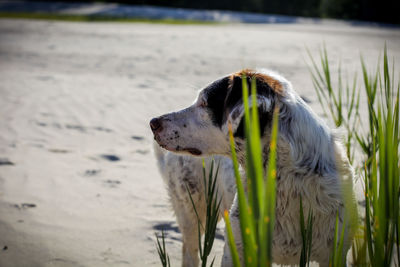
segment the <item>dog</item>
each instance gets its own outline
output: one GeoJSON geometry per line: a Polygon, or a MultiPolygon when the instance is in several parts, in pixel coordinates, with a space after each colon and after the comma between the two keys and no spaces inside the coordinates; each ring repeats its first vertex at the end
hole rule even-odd
{"type": "MultiPolygon", "coordinates": [[[[160,147],[176,154],[159,155],[158,159],[164,163],[163,176],[168,176],[168,182],[183,184],[185,177],[192,176],[188,181],[192,188],[198,188],[202,176],[199,172],[200,161],[199,157],[209,157],[214,154],[223,157],[230,157],[231,153],[229,139],[228,126],[232,128],[239,164],[244,167],[245,161],[244,108],[242,98],[242,78],[249,85],[254,79],[257,87],[256,103],[249,102],[250,106],[257,105],[259,113],[259,121],[264,167],[268,164],[269,143],[273,111],[275,107],[279,107],[279,131],[277,143],[276,205],[274,233],[272,244],[272,256],[275,263],[286,265],[294,265],[299,263],[302,245],[302,239],[300,225],[300,198],[302,198],[305,215],[312,209],[313,215],[311,261],[316,261],[322,266],[329,266],[329,259],[333,246],[336,215],[339,219],[339,232],[344,228],[347,237],[344,241],[345,252],[350,246],[353,234],[348,223],[344,224],[345,217],[349,210],[345,205],[344,186],[351,189],[351,203],[355,203],[352,191],[353,171],[338,137],[334,130],[330,129],[311,109],[294,90],[290,82],[280,75],[267,70],[252,70],[246,69],[218,79],[201,90],[194,104],[183,110],[163,115],[149,121],[155,140],[160,147]]],[[[168,184],[179,224],[184,235],[183,250],[183,266],[197,266],[198,260],[194,253],[197,249],[188,243],[198,242],[196,227],[189,231],[183,229],[185,224],[180,222],[181,213],[194,212],[179,208],[187,202],[183,196],[187,194],[186,190],[174,191],[168,184]]],[[[239,256],[243,264],[243,247],[240,228],[238,200],[234,196],[229,215],[239,256]]],[[[229,161],[222,157],[225,171],[220,175],[219,180],[234,180],[229,161]]],[[[233,266],[229,247],[226,240],[221,266],[233,266]]],[[[222,196],[229,198],[223,208],[229,207],[229,202],[232,198],[229,192],[222,196]]]]}

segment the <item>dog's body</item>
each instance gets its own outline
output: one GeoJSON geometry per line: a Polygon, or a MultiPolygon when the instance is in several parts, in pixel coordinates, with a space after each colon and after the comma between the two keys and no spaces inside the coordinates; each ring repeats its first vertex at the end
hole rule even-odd
{"type": "MultiPolygon", "coordinates": [[[[249,81],[255,78],[257,87],[257,103],[249,103],[258,106],[264,163],[266,167],[268,160],[269,139],[271,128],[272,112],[275,106],[279,106],[279,134],[277,146],[277,180],[276,217],[273,244],[273,261],[280,264],[298,264],[302,245],[300,226],[300,196],[303,200],[304,212],[313,211],[313,240],[310,259],[328,267],[330,253],[333,245],[336,214],[338,213],[340,230],[342,228],[345,212],[344,206],[343,183],[352,186],[353,172],[342,147],[331,130],[313,112],[293,90],[290,83],[280,76],[266,71],[259,72],[244,70],[216,81],[201,91],[196,102],[188,108],[178,112],[164,115],[151,121],[151,127],[158,144],[168,150],[179,153],[187,153],[197,156],[219,155],[230,156],[230,149],[228,137],[228,124],[232,125],[239,162],[243,167],[245,163],[245,147],[243,126],[242,77],[249,81]]],[[[243,250],[240,231],[238,202],[235,197],[230,213],[230,217],[235,238],[241,259],[243,250]]],[[[183,173],[176,168],[186,169],[190,174],[192,168],[197,170],[200,163],[189,159],[190,164],[176,167],[176,163],[171,163],[175,173],[183,173]]],[[[198,260],[192,257],[185,262],[188,244],[184,233],[184,266],[196,266],[198,260]]],[[[222,266],[232,266],[228,245],[226,243],[222,266]]],[[[179,207],[183,203],[174,206],[182,232],[185,232],[179,218],[183,212],[179,207]]],[[[183,195],[187,195],[186,189],[179,192],[170,188],[170,195],[177,194],[177,199],[182,199],[183,195]]],[[[194,180],[201,184],[201,172],[194,171],[194,180]]],[[[168,172],[167,180],[174,181],[174,173],[168,172]]],[[[345,249],[349,247],[352,233],[344,245],[345,249]]],[[[232,171],[227,171],[223,176],[232,178],[232,171]]],[[[175,179],[181,183],[185,179],[178,175],[175,179]]],[[[174,155],[173,161],[179,160],[181,156],[174,155]]],[[[192,232],[195,241],[197,242],[197,234],[192,232]]]]}

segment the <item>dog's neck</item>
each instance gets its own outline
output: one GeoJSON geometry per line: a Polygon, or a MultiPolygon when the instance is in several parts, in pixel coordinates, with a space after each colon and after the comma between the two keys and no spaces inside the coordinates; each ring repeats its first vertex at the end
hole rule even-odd
{"type": "MultiPolygon", "coordinates": [[[[281,168],[287,168],[290,166],[295,167],[291,154],[290,145],[286,142],[284,138],[280,137],[277,143],[277,160],[276,167],[278,171],[281,168]]],[[[268,165],[270,149],[270,134],[266,134],[261,140],[262,152],[262,160],[265,171],[268,165]]],[[[245,141],[241,142],[236,142],[236,148],[237,158],[240,165],[245,169],[246,163],[246,156],[245,141]]]]}
{"type": "Polygon", "coordinates": [[[318,174],[324,174],[336,172],[336,167],[334,147],[335,140],[331,130],[311,109],[302,99],[296,95],[298,101],[284,103],[281,106],[279,125],[279,135],[290,147],[290,155],[295,166],[306,171],[314,172],[318,174]]]}

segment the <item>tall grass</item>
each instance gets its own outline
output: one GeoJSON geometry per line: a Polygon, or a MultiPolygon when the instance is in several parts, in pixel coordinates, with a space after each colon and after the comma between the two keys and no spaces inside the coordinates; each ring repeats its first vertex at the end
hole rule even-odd
{"type": "Polygon", "coordinates": [[[400,86],[399,76],[395,76],[394,63],[390,69],[386,45],[383,58],[383,64],[379,63],[375,71],[370,73],[362,57],[361,65],[363,84],[358,88],[355,76],[352,87],[346,86],[343,91],[342,82],[342,75],[340,65],[338,71],[338,81],[335,88],[332,81],[327,52],[325,48],[321,51],[321,66],[319,67],[310,54],[312,65],[312,79],[320,102],[325,107],[325,113],[329,115],[337,126],[344,126],[347,131],[346,145],[349,158],[353,161],[356,150],[362,154],[362,160],[354,161],[364,182],[365,207],[364,211],[365,215],[353,244],[352,252],[355,265],[370,266],[388,266],[392,264],[399,266],[400,259],[399,242],[399,195],[400,191],[399,182],[400,176],[399,167],[399,90],[400,86]],[[360,96],[363,92],[367,99],[366,107],[368,118],[367,128],[360,115],[360,96]]]}
{"type": "Polygon", "coordinates": [[[311,60],[312,66],[310,69],[312,81],[319,101],[323,110],[326,115],[331,117],[336,127],[340,127],[343,126],[346,130],[345,144],[347,155],[352,164],[354,160],[355,152],[352,148],[352,143],[355,137],[358,124],[359,115],[360,93],[357,89],[357,75],[355,75],[351,83],[343,81],[343,74],[340,62],[337,71],[337,76],[336,89],[333,83],[334,78],[331,73],[331,67],[329,63],[327,51],[325,47],[324,47],[320,54],[320,67],[315,61],[309,50],[307,50],[311,60]]]}
{"type": "Polygon", "coordinates": [[[165,237],[163,229],[161,232],[161,237],[160,237],[156,235],[157,249],[158,254],[162,265],[164,267],[170,267],[171,265],[169,256],[166,250],[165,241],[165,237]],[[160,240],[161,238],[161,242],[160,240]]]}
{"type": "MultiPolygon", "coordinates": [[[[238,168],[238,163],[233,135],[231,127],[229,127],[229,134],[231,146],[231,150],[237,188],[237,193],[239,204],[239,213],[242,243],[243,241],[244,263],[245,266],[272,266],[272,241],[275,218],[276,180],[276,154],[278,127],[278,107],[274,109],[268,166],[265,180],[263,165],[257,105],[252,105],[251,110],[249,107],[247,78],[242,76],[243,100],[245,113],[244,117],[245,121],[246,151],[246,161],[247,193],[242,183],[238,168]]],[[[226,213],[225,218],[227,229],[227,234],[233,260],[234,266],[241,266],[235,244],[233,234],[231,230],[229,218],[226,213]]],[[[256,91],[255,80],[252,80],[251,87],[251,91],[252,103],[256,103],[256,91]]]]}
{"type": "MultiPolygon", "coordinates": [[[[210,255],[213,246],[216,230],[217,224],[219,219],[220,211],[220,207],[222,199],[221,196],[218,200],[218,189],[216,186],[216,182],[218,174],[219,164],[214,175],[214,160],[212,160],[208,179],[207,181],[206,175],[206,171],[204,161],[203,162],[203,180],[205,188],[204,192],[206,204],[206,219],[205,226],[201,225],[201,221],[191,194],[187,186],[186,186],[192,205],[197,217],[198,223],[198,233],[199,253],[202,267],[206,267],[207,265],[208,256],[210,255]],[[203,245],[202,242],[201,232],[200,228],[203,228],[204,232],[203,245]]],[[[210,267],[214,265],[215,258],[211,261],[210,267]]]]}

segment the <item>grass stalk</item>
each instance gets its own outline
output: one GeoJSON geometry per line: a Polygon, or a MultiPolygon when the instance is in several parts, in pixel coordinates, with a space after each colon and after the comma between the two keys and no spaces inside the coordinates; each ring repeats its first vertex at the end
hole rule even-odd
{"type": "Polygon", "coordinates": [[[161,263],[163,267],[171,267],[169,255],[167,254],[166,250],[165,241],[165,237],[163,229],[161,232],[161,240],[160,242],[160,237],[156,235],[157,246],[157,250],[161,263]]]}
{"type": "Polygon", "coordinates": [[[313,218],[313,214],[311,208],[309,211],[307,218],[307,222],[305,225],[304,220],[304,214],[302,198],[300,195],[300,226],[302,238],[302,247],[299,266],[302,267],[309,267],[310,259],[312,244],[312,234],[313,218]]]}
{"type": "MultiPolygon", "coordinates": [[[[203,180],[205,188],[204,195],[206,203],[206,218],[204,227],[201,223],[201,220],[199,216],[189,188],[186,186],[187,191],[189,195],[193,208],[197,217],[198,223],[198,231],[199,253],[201,264],[202,267],[206,267],[207,265],[208,257],[210,254],[214,243],[215,235],[220,213],[220,207],[222,198],[218,198],[218,189],[216,185],[217,178],[218,176],[219,164],[217,168],[214,175],[214,160],[212,160],[211,163],[208,179],[206,173],[204,160],[203,163],[203,180]],[[204,232],[204,237],[202,243],[201,229],[199,228],[203,228],[204,232]]],[[[213,266],[215,258],[214,257],[209,267],[213,266]]]]}
{"type": "MultiPolygon", "coordinates": [[[[246,156],[246,165],[247,191],[246,193],[239,173],[237,156],[231,127],[229,124],[229,130],[232,158],[235,171],[235,175],[239,205],[239,214],[241,234],[244,250],[244,257],[243,261],[246,266],[272,266],[272,243],[275,215],[276,168],[276,154],[278,126],[278,117],[279,111],[278,107],[274,109],[268,164],[268,168],[265,176],[262,162],[263,162],[257,105],[255,80],[251,80],[251,108],[249,101],[248,81],[247,77],[242,77],[243,99],[245,114],[246,156]]],[[[234,238],[229,226],[227,229],[228,239],[231,251],[235,248],[234,238]]],[[[235,256],[233,256],[234,267],[241,264],[235,256]]],[[[226,225],[230,225],[229,217],[225,216],[226,225]]]]}
{"type": "MultiPolygon", "coordinates": [[[[325,47],[321,55],[321,64],[319,68],[312,58],[312,78],[318,98],[322,105],[327,105],[331,117],[337,126],[345,125],[347,132],[347,152],[350,159],[358,148],[362,153],[364,158],[359,168],[364,171],[360,174],[364,177],[365,213],[362,226],[353,243],[353,254],[354,262],[369,266],[389,266],[394,263],[394,257],[400,263],[399,235],[400,215],[399,209],[400,175],[399,153],[400,149],[399,144],[400,137],[399,132],[399,94],[400,82],[395,86],[394,64],[390,69],[386,47],[385,45],[382,68],[380,72],[380,62],[374,73],[370,74],[362,56],[361,61],[363,90],[359,90],[354,79],[352,87],[346,86],[345,101],[341,100],[343,96],[339,79],[338,89],[333,91],[329,71],[329,64],[325,47]],[[359,105],[360,93],[364,93],[367,99],[368,127],[364,129],[360,118],[359,105]],[[345,111],[348,115],[340,118],[345,111]],[[352,140],[356,141],[352,147],[352,140]]],[[[335,245],[332,254],[332,265],[336,266],[340,257],[335,245]]],[[[335,238],[339,238],[337,231],[335,238]]],[[[339,67],[339,77],[341,72],[339,67]]]]}

